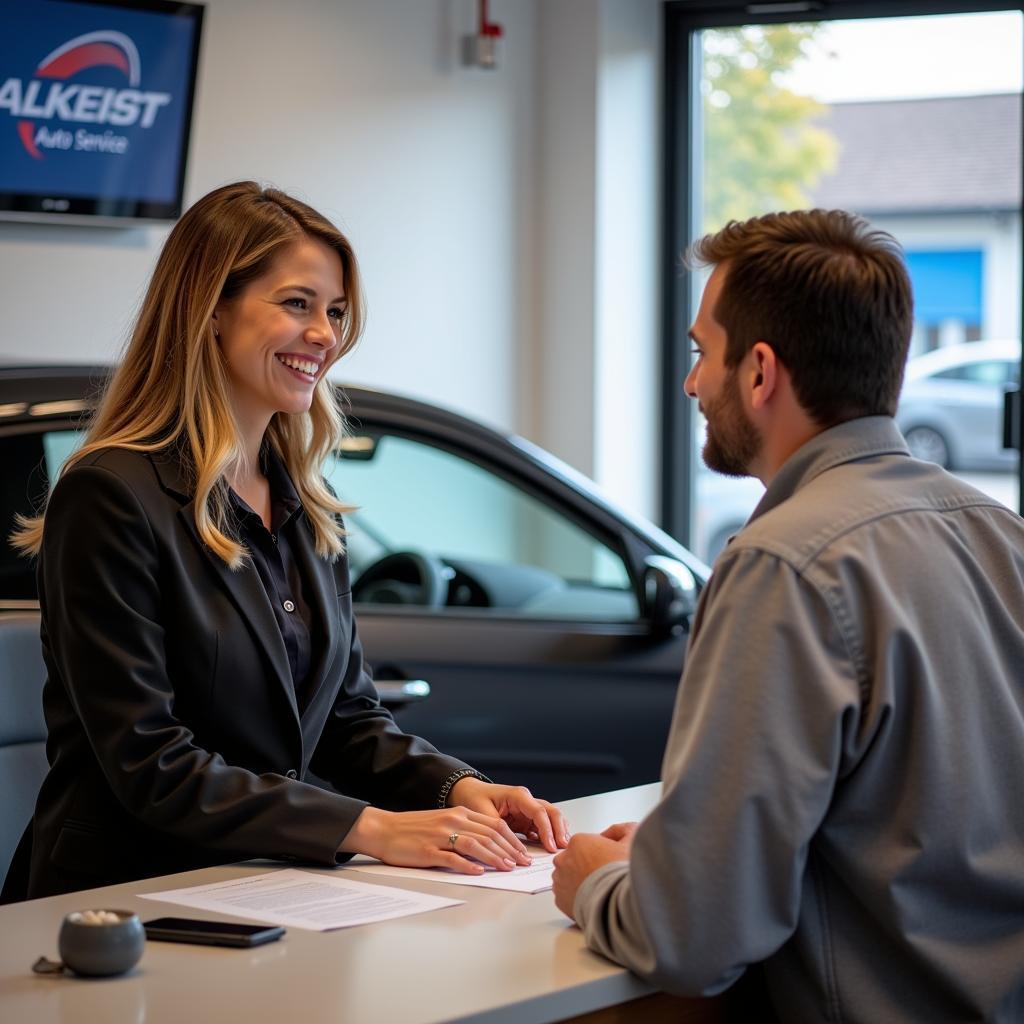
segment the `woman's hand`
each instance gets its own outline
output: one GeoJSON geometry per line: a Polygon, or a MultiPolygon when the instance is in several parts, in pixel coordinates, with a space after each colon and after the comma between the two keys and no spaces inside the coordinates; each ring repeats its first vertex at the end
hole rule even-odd
{"type": "Polygon", "coordinates": [[[531,863],[525,848],[506,823],[492,811],[483,813],[463,806],[436,810],[401,812],[389,812],[370,806],[363,810],[339,847],[340,852],[367,854],[389,864],[412,867],[443,867],[462,873],[479,875],[485,871],[485,866],[504,871],[531,863]]]}
{"type": "Polygon", "coordinates": [[[452,788],[448,798],[449,805],[465,807],[483,814],[501,818],[511,830],[524,834],[530,839],[538,841],[551,853],[567,846],[569,841],[568,827],[560,811],[549,802],[535,798],[527,788],[492,784],[473,777],[460,779],[452,788]]]}

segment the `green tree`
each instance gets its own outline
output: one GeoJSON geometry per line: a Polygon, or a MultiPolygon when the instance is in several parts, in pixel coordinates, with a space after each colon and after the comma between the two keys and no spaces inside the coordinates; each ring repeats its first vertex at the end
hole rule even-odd
{"type": "Polygon", "coordinates": [[[810,202],[806,192],[837,164],[838,144],[830,134],[812,122],[827,109],[813,98],[796,94],[785,86],[785,74],[804,58],[819,27],[814,24],[789,24],[708,30],[702,36],[704,58],[702,84],[704,119],[703,205],[704,231],[714,231],[732,219],[743,220],[772,210],[805,208],[810,202]]]}

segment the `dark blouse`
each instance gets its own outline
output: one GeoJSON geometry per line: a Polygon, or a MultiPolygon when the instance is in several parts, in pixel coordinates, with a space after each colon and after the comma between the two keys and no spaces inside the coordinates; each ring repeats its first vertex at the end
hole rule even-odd
{"type": "Polygon", "coordinates": [[[295,488],[280,457],[271,449],[264,449],[260,462],[269,482],[271,507],[271,529],[267,529],[259,515],[233,490],[229,492],[240,539],[248,549],[254,566],[270,602],[287,652],[299,711],[304,711],[309,699],[307,684],[311,666],[313,645],[318,641],[313,614],[306,598],[308,588],[294,555],[295,530],[304,529],[305,513],[295,488]]]}

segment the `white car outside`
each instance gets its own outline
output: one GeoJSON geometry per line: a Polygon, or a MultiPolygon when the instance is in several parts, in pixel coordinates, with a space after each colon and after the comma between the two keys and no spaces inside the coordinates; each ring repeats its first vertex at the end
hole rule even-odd
{"type": "Polygon", "coordinates": [[[896,420],[914,455],[955,470],[982,470],[1011,471],[1016,468],[1018,452],[1002,447],[1004,393],[1020,383],[1021,345],[1017,340],[993,340],[963,343],[938,349],[909,360],[896,420]]]}

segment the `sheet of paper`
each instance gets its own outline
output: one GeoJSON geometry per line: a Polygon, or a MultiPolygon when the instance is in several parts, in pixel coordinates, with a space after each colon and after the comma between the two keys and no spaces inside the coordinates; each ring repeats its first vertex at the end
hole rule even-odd
{"type": "Polygon", "coordinates": [[[362,883],[349,879],[294,869],[281,869],[265,873],[192,887],[140,895],[144,898],[172,903],[196,909],[243,917],[257,922],[322,931],[382,921],[458,905],[463,902],[382,885],[362,883]]]}
{"type": "Polygon", "coordinates": [[[532,894],[552,889],[553,856],[540,846],[527,848],[533,861],[531,865],[504,872],[489,868],[481,875],[465,875],[443,868],[431,868],[425,869],[396,867],[373,861],[355,860],[349,864],[349,868],[382,876],[390,876],[406,879],[414,879],[512,891],[532,894]]]}

